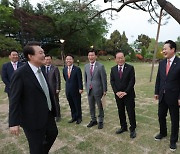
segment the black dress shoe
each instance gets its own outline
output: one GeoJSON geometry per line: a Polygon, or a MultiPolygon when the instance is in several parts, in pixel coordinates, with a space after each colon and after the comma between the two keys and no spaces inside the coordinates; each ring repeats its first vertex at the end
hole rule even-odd
{"type": "Polygon", "coordinates": [[[117,133],[115,134],[120,134],[128,130],[126,129],[128,128],[121,128],[115,132],[117,133]]]}
{"type": "Polygon", "coordinates": [[[177,147],[176,143],[170,143],[170,151],[174,152],[175,150],[176,152],[177,147]]]}
{"type": "Polygon", "coordinates": [[[91,127],[97,125],[97,121],[90,121],[90,122],[87,126],[87,127],[91,127]]]}
{"type": "Polygon", "coordinates": [[[76,124],[80,124],[82,121],[83,120],[79,119],[76,121],[76,124]]]}
{"type": "Polygon", "coordinates": [[[135,131],[131,131],[130,134],[130,138],[132,138],[132,139],[136,137],[136,131],[134,130],[135,131]]]}
{"type": "Polygon", "coordinates": [[[103,122],[99,122],[98,125],[98,129],[102,129],[103,127],[103,122]]]}
{"type": "Polygon", "coordinates": [[[168,135],[166,135],[159,134],[155,136],[155,140],[158,141],[162,139],[168,135]]]}
{"type": "Polygon", "coordinates": [[[68,123],[72,123],[76,121],[75,119],[72,119],[68,121],[68,123]]]}

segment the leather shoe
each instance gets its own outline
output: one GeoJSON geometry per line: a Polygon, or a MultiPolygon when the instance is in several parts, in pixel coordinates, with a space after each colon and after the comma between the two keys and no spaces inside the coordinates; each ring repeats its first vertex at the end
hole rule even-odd
{"type": "Polygon", "coordinates": [[[91,127],[97,125],[97,121],[90,121],[90,122],[87,126],[87,127],[91,127]]]}
{"type": "Polygon", "coordinates": [[[166,135],[159,134],[155,136],[155,140],[158,141],[162,139],[168,135],[166,135]]]}
{"type": "Polygon", "coordinates": [[[177,147],[176,143],[170,143],[170,151],[174,152],[175,150],[176,152],[177,147]]]}
{"type": "Polygon", "coordinates": [[[76,124],[80,124],[82,121],[83,120],[79,119],[76,121],[76,124]]]}
{"type": "Polygon", "coordinates": [[[120,134],[128,130],[126,129],[128,128],[121,128],[115,132],[117,133],[115,134],[120,134]]]}
{"type": "Polygon", "coordinates": [[[98,129],[102,129],[103,127],[103,122],[99,122],[98,125],[98,129]]]}
{"type": "Polygon", "coordinates": [[[68,121],[68,123],[72,123],[76,121],[75,119],[72,119],[68,121]]]}
{"type": "Polygon", "coordinates": [[[130,134],[130,138],[132,138],[132,139],[136,137],[136,131],[134,130],[135,131],[131,131],[130,134]]]}

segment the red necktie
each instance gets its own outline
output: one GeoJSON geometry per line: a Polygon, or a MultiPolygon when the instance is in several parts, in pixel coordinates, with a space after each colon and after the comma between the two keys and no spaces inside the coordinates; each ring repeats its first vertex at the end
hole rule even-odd
{"type": "Polygon", "coordinates": [[[91,77],[93,74],[93,65],[91,65],[90,70],[91,77]]]}
{"type": "Polygon", "coordinates": [[[172,61],[168,60],[166,67],[166,74],[167,76],[170,68],[170,62],[172,61]]]}
{"type": "Polygon", "coordinates": [[[122,66],[120,66],[119,69],[119,76],[121,80],[122,77],[122,66]]]}
{"type": "MultiPolygon", "coordinates": [[[[90,70],[91,78],[93,74],[93,65],[91,65],[90,70]]],[[[92,89],[92,85],[91,83],[89,89],[91,90],[92,89]]]]}

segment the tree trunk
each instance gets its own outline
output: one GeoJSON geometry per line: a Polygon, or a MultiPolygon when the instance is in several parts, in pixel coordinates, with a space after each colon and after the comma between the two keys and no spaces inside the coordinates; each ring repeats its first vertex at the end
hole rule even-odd
{"type": "Polygon", "coordinates": [[[158,3],[161,7],[162,8],[168,13],[180,24],[180,10],[173,5],[169,2],[165,0],[157,0],[158,3]]]}

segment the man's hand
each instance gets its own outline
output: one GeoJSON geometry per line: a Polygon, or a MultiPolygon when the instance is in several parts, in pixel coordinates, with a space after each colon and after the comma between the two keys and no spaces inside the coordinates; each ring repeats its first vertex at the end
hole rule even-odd
{"type": "Polygon", "coordinates": [[[158,100],[159,99],[159,95],[154,95],[155,100],[158,100]]]}
{"type": "Polygon", "coordinates": [[[18,126],[12,126],[14,127],[10,127],[10,133],[14,135],[17,135],[18,136],[20,132],[20,127],[18,126]]]}
{"type": "Polygon", "coordinates": [[[122,98],[126,95],[128,94],[125,92],[120,92],[119,96],[120,94],[119,98],[122,98]]]}
{"type": "Polygon", "coordinates": [[[83,92],[83,90],[80,89],[79,92],[81,95],[83,92]]]}
{"type": "Polygon", "coordinates": [[[125,92],[120,92],[122,91],[116,93],[116,94],[120,99],[124,97],[124,96],[128,94],[125,92]]]}
{"type": "Polygon", "coordinates": [[[104,92],[103,95],[105,96],[107,93],[108,92],[104,92]]]}
{"type": "Polygon", "coordinates": [[[180,106],[180,98],[178,101],[178,105],[180,106]]]}

